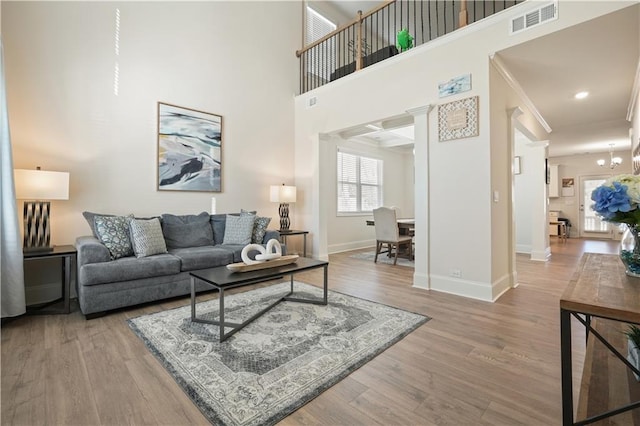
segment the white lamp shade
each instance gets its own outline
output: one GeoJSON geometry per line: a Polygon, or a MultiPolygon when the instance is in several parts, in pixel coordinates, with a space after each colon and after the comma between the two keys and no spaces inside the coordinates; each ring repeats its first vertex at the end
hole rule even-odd
{"type": "Polygon", "coordinates": [[[36,170],[14,169],[14,177],[16,193],[16,198],[24,200],[69,200],[69,172],[60,172],[36,170]]]}
{"type": "Polygon", "coordinates": [[[270,188],[270,202],[287,203],[296,203],[296,186],[275,185],[271,185],[270,188]]]}

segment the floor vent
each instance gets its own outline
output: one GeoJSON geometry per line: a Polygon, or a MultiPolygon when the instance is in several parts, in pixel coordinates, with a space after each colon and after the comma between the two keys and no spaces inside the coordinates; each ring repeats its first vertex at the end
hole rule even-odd
{"type": "Polygon", "coordinates": [[[530,11],[525,14],[516,17],[511,20],[510,34],[514,34],[534,27],[547,22],[557,19],[557,0],[530,11]]]}

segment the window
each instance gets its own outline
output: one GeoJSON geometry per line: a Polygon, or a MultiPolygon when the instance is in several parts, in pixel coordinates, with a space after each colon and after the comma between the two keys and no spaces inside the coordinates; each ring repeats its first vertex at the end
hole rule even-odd
{"type": "Polygon", "coordinates": [[[337,199],[338,213],[355,213],[370,212],[374,209],[383,205],[382,194],[383,190],[382,179],[383,161],[376,159],[338,151],[337,158],[337,178],[338,182],[337,195],[337,199]]]}
{"type": "MultiPolygon", "coordinates": [[[[318,76],[323,76],[321,68],[324,58],[324,65],[330,70],[335,69],[335,42],[333,38],[326,41],[322,44],[311,49],[307,65],[307,71],[318,76]]],[[[311,8],[307,6],[306,13],[305,47],[306,46],[320,39],[333,31],[337,28],[335,24],[311,8]]]]}

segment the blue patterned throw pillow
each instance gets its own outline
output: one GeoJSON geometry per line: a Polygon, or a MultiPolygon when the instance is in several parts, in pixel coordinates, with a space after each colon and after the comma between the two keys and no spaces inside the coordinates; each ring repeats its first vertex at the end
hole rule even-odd
{"type": "Polygon", "coordinates": [[[113,260],[123,257],[130,256],[134,254],[129,235],[129,222],[134,217],[132,215],[128,216],[94,216],[94,223],[97,237],[108,249],[113,260]]]}
{"type": "Polygon", "coordinates": [[[265,235],[269,224],[271,219],[270,217],[256,217],[254,224],[252,235],[252,243],[262,244],[265,235]]]}

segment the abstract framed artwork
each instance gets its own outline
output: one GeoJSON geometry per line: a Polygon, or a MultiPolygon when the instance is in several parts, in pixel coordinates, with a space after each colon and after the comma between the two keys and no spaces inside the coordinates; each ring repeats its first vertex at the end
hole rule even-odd
{"type": "Polygon", "coordinates": [[[438,88],[439,93],[439,97],[441,98],[457,94],[463,92],[471,90],[471,73],[458,76],[453,78],[448,81],[439,83],[438,88]]]}
{"type": "Polygon", "coordinates": [[[205,112],[164,103],[158,101],[158,165],[157,180],[158,190],[221,192],[222,188],[222,116],[205,112]]]}
{"type": "Polygon", "coordinates": [[[440,142],[458,139],[478,136],[479,132],[478,103],[478,96],[474,96],[468,98],[454,101],[439,105],[438,110],[438,130],[440,142]]]}

